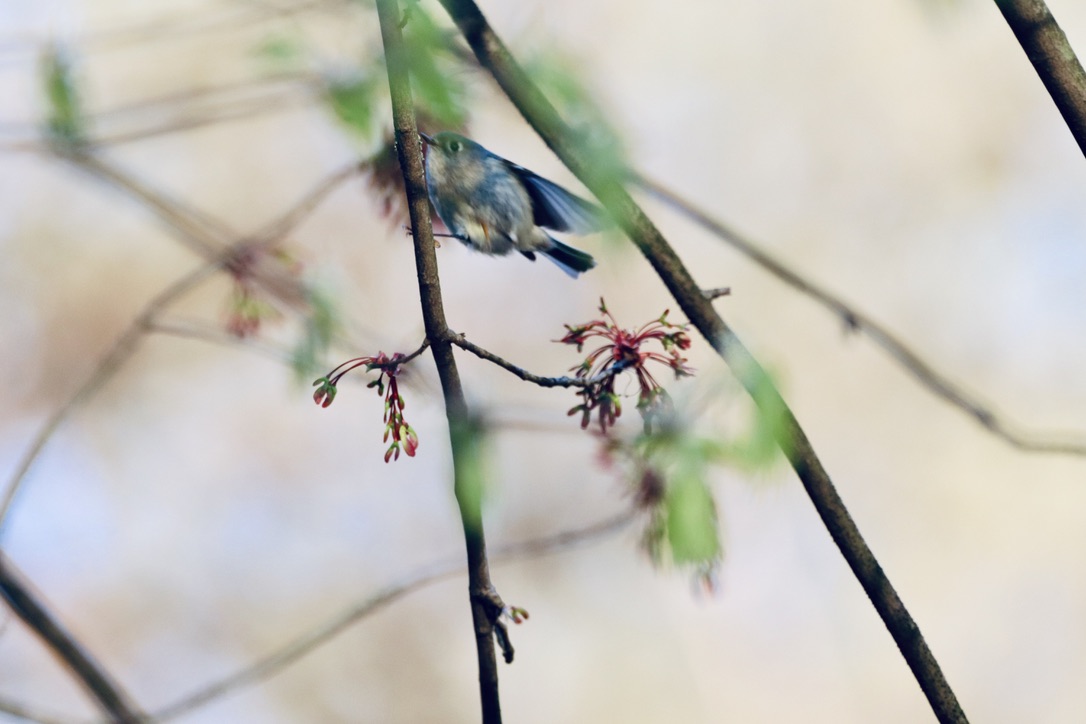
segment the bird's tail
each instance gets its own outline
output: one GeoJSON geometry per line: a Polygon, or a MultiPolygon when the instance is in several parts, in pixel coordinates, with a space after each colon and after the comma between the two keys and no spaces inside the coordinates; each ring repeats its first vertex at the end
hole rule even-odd
{"type": "Polygon", "coordinates": [[[579,274],[592,268],[596,265],[594,258],[587,253],[567,245],[559,241],[552,239],[553,245],[549,248],[540,252],[554,263],[567,274],[573,278],[577,278],[579,274]]]}

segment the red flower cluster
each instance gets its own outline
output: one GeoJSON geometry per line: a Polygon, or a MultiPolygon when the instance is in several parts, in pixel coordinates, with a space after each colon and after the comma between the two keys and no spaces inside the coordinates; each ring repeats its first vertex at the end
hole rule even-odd
{"type": "Polygon", "coordinates": [[[396,352],[391,358],[380,351],[376,356],[355,358],[338,366],[327,375],[313,382],[318,387],[313,396],[315,403],[327,408],[335,398],[338,383],[345,374],[364,365],[367,371],[380,370],[379,378],[367,384],[369,388],[377,388],[378,394],[385,397],[384,421],[386,426],[383,442],[392,441],[384,456],[385,463],[399,459],[401,448],[409,456],[415,456],[419,443],[417,434],[404,418],[405,400],[399,392],[397,378],[405,355],[396,352]]]}
{"type": "Polygon", "coordinates": [[[692,375],[693,371],[681,353],[690,347],[691,341],[686,331],[689,325],[676,325],[667,320],[668,310],[657,319],[635,330],[622,329],[607,309],[601,297],[599,310],[604,317],[579,326],[566,325],[568,332],[559,342],[576,346],[579,353],[590,339],[599,338],[605,342],[589,354],[581,364],[571,369],[578,378],[588,382],[579,392],[582,402],[569,411],[569,415],[581,413],[581,428],[587,428],[595,411],[602,433],[614,424],[621,413],[621,399],[615,391],[615,380],[622,371],[634,370],[640,389],[637,407],[648,428],[659,414],[670,409],[670,398],[648,370],[647,363],[651,361],[671,367],[677,377],[692,375]],[[648,350],[641,347],[654,340],[662,350],[648,350]]]}

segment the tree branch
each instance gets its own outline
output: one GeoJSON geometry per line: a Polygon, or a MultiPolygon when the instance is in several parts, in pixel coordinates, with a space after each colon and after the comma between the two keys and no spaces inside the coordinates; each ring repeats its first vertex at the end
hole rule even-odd
{"type": "Polygon", "coordinates": [[[12,717],[21,721],[34,722],[37,724],[74,724],[69,720],[42,713],[15,701],[5,698],[0,698],[0,713],[12,717]]]}
{"type": "Polygon", "coordinates": [[[1086,155],[1086,75],[1067,38],[1043,0],[996,0],[997,5],[1059,110],[1082,152],[1086,155]]]}
{"type": "Polygon", "coordinates": [[[483,67],[489,71],[526,120],[569,169],[594,193],[648,260],[687,316],[725,361],[765,414],[777,417],[777,442],[794,468],[825,526],[891,633],[940,722],[963,722],[967,720],[921,633],[861,535],[800,425],[763,369],[712,307],[670,245],[613,175],[584,159],[570,132],[547,99],[536,88],[483,17],[473,0],[441,0],[483,67]]]}
{"type": "Polygon", "coordinates": [[[33,631],[85,689],[111,721],[123,724],[137,724],[144,721],[143,716],[130,698],[101,666],[49,612],[26,580],[4,553],[0,550],[0,594],[14,613],[33,631]]]}
{"type": "MultiPolygon", "coordinates": [[[[390,87],[397,152],[404,179],[414,242],[416,266],[426,336],[429,340],[443,391],[452,447],[455,493],[464,530],[469,572],[469,591],[476,642],[483,724],[496,724],[501,721],[497,667],[494,644],[495,626],[502,607],[490,579],[482,517],[480,494],[470,489],[473,474],[460,441],[469,424],[469,414],[450,342],[443,308],[421,149],[415,118],[408,74],[408,59],[404,49],[398,0],[378,0],[377,5],[390,87]]],[[[512,651],[506,650],[507,661],[512,651]]]]}
{"type": "Polygon", "coordinates": [[[448,341],[465,350],[508,371],[524,381],[532,383],[545,388],[560,387],[569,388],[573,387],[584,388],[598,384],[626,369],[628,365],[620,363],[613,364],[608,370],[590,378],[578,378],[566,376],[558,377],[542,377],[529,372],[467,340],[465,336],[449,331],[448,341]]]}
{"type": "Polygon", "coordinates": [[[76,408],[92,396],[107,383],[136,350],[140,340],[159,313],[218,269],[221,262],[202,265],[169,286],[148,303],[136,318],[117,339],[109,351],[87,379],[47,420],[24,453],[9,480],[0,503],[0,537],[6,530],[6,524],[16,497],[30,469],[54,433],[76,408]]]}
{"type": "MultiPolygon", "coordinates": [[[[215,700],[270,678],[334,638],[352,625],[416,591],[435,583],[464,574],[464,560],[460,558],[431,564],[388,586],[290,641],[255,662],[160,709],[153,715],[156,721],[166,721],[189,713],[215,700]]],[[[565,550],[578,545],[599,540],[624,528],[634,519],[637,511],[629,510],[582,528],[563,531],[536,539],[503,545],[495,549],[491,560],[496,564],[546,555],[565,550]]]]}
{"type": "Polygon", "coordinates": [[[1025,452],[1086,455],[1086,440],[1069,433],[1044,435],[1023,432],[980,400],[955,384],[885,327],[848,304],[839,297],[804,277],[750,240],[658,182],[634,172],[631,179],[640,187],[735,248],[780,280],[827,308],[841,319],[848,329],[864,333],[932,393],[971,416],[987,430],[1016,448],[1025,452]]]}
{"type": "MultiPolygon", "coordinates": [[[[183,240],[208,262],[162,291],[145,306],[82,385],[49,417],[21,458],[0,499],[0,537],[2,537],[13,502],[29,470],[55,432],[74,410],[99,390],[134,353],[143,334],[151,330],[162,311],[209,276],[252,248],[271,246],[286,236],[338,186],[357,172],[358,164],[347,165],[329,175],[287,212],[256,233],[251,241],[243,239],[228,246],[225,241],[232,232],[217,220],[188,208],[146,187],[137,180],[91,154],[79,153],[61,156],[88,172],[121,188],[147,205],[164,221],[178,232],[183,240]]],[[[269,270],[253,275],[278,299],[295,307],[309,297],[303,284],[269,270]]]]}

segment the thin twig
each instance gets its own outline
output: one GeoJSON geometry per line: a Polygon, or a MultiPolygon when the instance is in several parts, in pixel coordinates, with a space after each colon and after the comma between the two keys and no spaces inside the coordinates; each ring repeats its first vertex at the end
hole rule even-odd
{"type": "Polygon", "coordinates": [[[0,595],[16,615],[33,631],[85,689],[111,721],[126,724],[136,724],[143,721],[143,715],[131,699],[104,669],[47,609],[22,573],[17,569],[4,552],[0,550],[0,595]]]}
{"type": "Polygon", "coordinates": [[[43,713],[18,702],[5,698],[0,697],[0,713],[17,719],[21,721],[32,722],[36,724],[73,724],[70,720],[43,713]]]}
{"type": "MultiPolygon", "coordinates": [[[[228,8],[218,16],[210,15],[204,7],[199,12],[179,14],[175,13],[76,35],[71,40],[70,44],[80,48],[82,52],[113,50],[132,45],[151,43],[160,44],[165,40],[178,38],[201,33],[239,28],[251,28],[255,22],[296,14],[327,4],[329,0],[311,0],[291,5],[280,6],[264,3],[228,8]]],[[[43,42],[38,36],[17,37],[7,36],[0,39],[0,62],[10,62],[11,58],[7,56],[23,53],[31,57],[37,53],[43,42]]]]}
{"type": "Polygon", "coordinates": [[[447,336],[449,342],[467,351],[508,371],[523,380],[545,388],[560,387],[569,388],[573,387],[582,388],[590,387],[605,381],[626,369],[628,365],[620,362],[613,365],[603,372],[590,378],[582,378],[565,376],[559,377],[542,377],[529,372],[471,342],[463,334],[451,333],[447,336]]]}
{"type": "Polygon", "coordinates": [[[351,162],[330,173],[289,210],[278,218],[267,224],[253,236],[260,244],[272,245],[280,241],[288,235],[334,191],[345,182],[363,171],[362,164],[358,162],[351,162]]]}
{"type": "Polygon", "coordinates": [[[675,251],[606,165],[596,164],[586,156],[555,109],[523,71],[472,0],[440,0],[484,68],[488,70],[525,119],[570,170],[601,201],[629,238],[637,245],[689,319],[724,360],[755,401],[763,415],[771,417],[778,444],[794,468],[825,526],[893,637],[940,722],[965,722],[965,715],[923,636],[859,531],[801,426],[762,367],[707,300],[675,251]]]}
{"type": "MultiPolygon", "coordinates": [[[[464,575],[465,567],[462,557],[428,565],[393,583],[293,639],[257,661],[158,710],[154,716],[159,722],[177,718],[213,701],[270,678],[332,639],[352,625],[420,589],[447,579],[464,575]]],[[[582,528],[569,530],[536,539],[497,547],[493,552],[492,563],[501,564],[560,552],[575,546],[600,540],[623,529],[635,518],[635,511],[624,512],[582,528]]]]}
{"type": "Polygon", "coordinates": [[[198,255],[206,259],[217,258],[230,239],[239,236],[220,221],[212,218],[151,187],[86,149],[57,149],[58,157],[71,163],[76,167],[136,198],[162,221],[176,232],[180,241],[198,255]]]}
{"type": "Polygon", "coordinates": [[[183,339],[201,341],[227,348],[236,348],[240,347],[269,359],[289,365],[292,360],[292,351],[288,346],[270,344],[255,338],[241,338],[224,330],[221,324],[214,325],[209,323],[190,320],[168,320],[154,319],[146,325],[146,332],[183,339]]]}
{"type": "Polygon", "coordinates": [[[92,396],[117,373],[120,368],[134,353],[142,336],[158,313],[212,274],[219,267],[219,263],[204,264],[170,285],[150,301],[117,339],[109,351],[96,366],[90,375],[60,407],[55,410],[36,435],[20,460],[8,482],[0,506],[0,537],[6,530],[6,524],[16,497],[31,467],[55,432],[77,407],[92,396]]]}
{"type": "MultiPolygon", "coordinates": [[[[166,307],[243,251],[250,242],[244,240],[227,247],[219,240],[232,233],[216,220],[203,215],[151,190],[133,178],[91,155],[79,154],[68,160],[123,189],[151,207],[160,217],[180,233],[181,238],[210,261],[168,287],[150,301],[121,335],[87,380],[49,418],[32,441],[8,482],[0,506],[0,537],[2,537],[13,502],[30,468],[54,433],[75,409],[105,384],[134,352],[140,338],[153,325],[158,314],[166,307]]],[[[355,172],[357,163],[335,171],[323,180],[285,215],[267,225],[255,236],[258,244],[272,245],[291,232],[335,188],[355,172]]],[[[306,292],[282,277],[256,274],[258,281],[275,280],[267,287],[280,298],[292,301],[306,297],[306,292]]],[[[160,328],[159,331],[181,334],[179,329],[160,328]]]]}
{"type": "Polygon", "coordinates": [[[1024,433],[979,399],[954,383],[886,328],[829,291],[806,278],[770,254],[752,240],[719,221],[674,191],[645,176],[634,174],[632,178],[637,185],[732,246],[777,278],[828,309],[839,317],[850,331],[862,332],[886,352],[932,393],[969,414],[985,428],[1017,449],[1028,452],[1086,455],[1086,442],[1081,435],[1024,433]]]}
{"type": "MultiPolygon", "coordinates": [[[[88,146],[99,148],[110,146],[119,146],[125,144],[192,130],[219,123],[246,120],[282,112],[309,105],[313,98],[307,93],[301,93],[296,89],[289,89],[276,95],[236,103],[234,107],[219,108],[199,115],[192,115],[125,131],[117,131],[96,136],[87,141],[88,146]]],[[[34,150],[34,145],[27,143],[19,147],[9,147],[9,150],[34,150]]]]}

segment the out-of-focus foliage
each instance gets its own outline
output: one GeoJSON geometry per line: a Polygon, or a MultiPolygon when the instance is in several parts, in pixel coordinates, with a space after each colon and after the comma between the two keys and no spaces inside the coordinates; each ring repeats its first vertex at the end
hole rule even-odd
{"type": "Polygon", "coordinates": [[[583,154],[592,161],[592,165],[598,174],[605,174],[614,180],[621,181],[625,179],[629,166],[625,147],[619,134],[600,104],[596,94],[586,83],[583,68],[578,68],[573,59],[548,50],[529,58],[525,64],[525,70],[541,91],[555,106],[573,131],[583,154]]]}
{"type": "Polygon", "coordinates": [[[46,134],[52,142],[64,146],[74,146],[85,140],[85,124],[78,91],[73,74],[72,65],[66,53],[58,46],[52,45],[43,54],[41,61],[41,71],[47,108],[45,123],[46,134]]]}
{"type": "Polygon", "coordinates": [[[755,405],[749,407],[749,419],[744,429],[733,433],[706,433],[686,405],[678,404],[650,430],[644,432],[628,444],[612,439],[611,450],[616,459],[623,459],[629,464],[635,485],[634,494],[637,505],[648,513],[648,521],[643,534],[643,544],[655,562],[669,561],[686,570],[691,570],[711,587],[715,569],[723,555],[717,504],[708,480],[712,469],[719,466],[736,468],[749,475],[764,472],[779,460],[778,447],[785,420],[779,397],[772,393],[771,380],[765,379],[761,393],[755,394],[755,405]]]}
{"type": "Polygon", "coordinates": [[[306,50],[300,40],[290,35],[279,33],[263,39],[253,50],[254,54],[259,58],[265,61],[273,68],[293,69],[299,66],[305,58],[306,50]]]}
{"type": "Polygon", "coordinates": [[[782,450],[787,458],[792,448],[788,440],[789,431],[784,404],[770,377],[762,377],[753,391],[752,396],[757,409],[752,412],[749,430],[739,436],[722,444],[719,453],[720,460],[750,472],[763,470],[781,458],[778,453],[782,450]]]}
{"type": "Polygon", "coordinates": [[[478,517],[482,502],[487,492],[488,470],[488,450],[489,434],[484,420],[477,416],[469,415],[452,422],[450,432],[454,459],[456,496],[459,503],[464,524],[469,533],[481,530],[482,521],[478,517]]]}
{"type": "Polygon", "coordinates": [[[382,87],[379,77],[373,73],[363,73],[359,71],[342,77],[329,80],[326,89],[326,97],[331,110],[347,129],[364,140],[369,140],[372,135],[377,101],[382,87]]]}
{"type": "Polygon", "coordinates": [[[702,576],[713,570],[720,561],[723,552],[718,529],[717,507],[707,480],[708,470],[717,460],[715,443],[703,439],[673,425],[663,430],[640,436],[633,446],[638,469],[636,498],[639,504],[648,510],[649,522],[644,532],[643,543],[655,562],[660,563],[667,558],[680,567],[692,569],[702,576]]]}
{"type": "Polygon", "coordinates": [[[466,68],[464,60],[467,56],[458,52],[454,34],[438,26],[428,14],[417,4],[409,5],[405,15],[404,40],[416,103],[420,111],[424,113],[445,129],[458,129],[465,125],[469,116],[470,95],[467,86],[462,79],[466,68]]]}
{"type": "Polygon", "coordinates": [[[334,303],[328,295],[318,290],[311,289],[309,293],[309,313],[304,319],[301,337],[292,352],[291,365],[297,379],[308,379],[321,365],[321,361],[339,327],[339,318],[334,303]]]}

